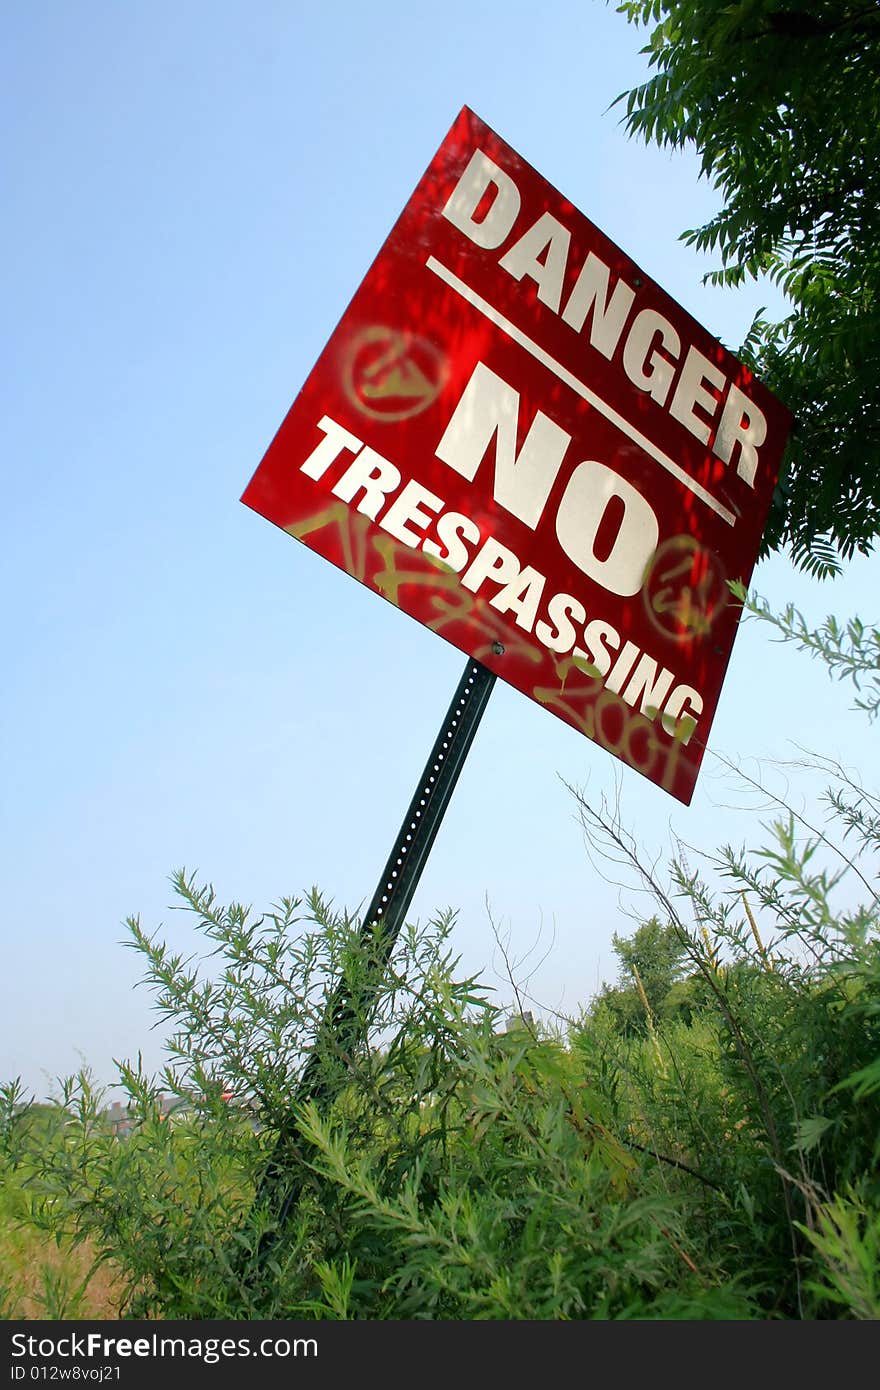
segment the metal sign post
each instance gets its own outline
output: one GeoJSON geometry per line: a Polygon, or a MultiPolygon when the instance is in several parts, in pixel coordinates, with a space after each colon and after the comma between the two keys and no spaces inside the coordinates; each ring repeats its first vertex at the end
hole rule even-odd
{"type": "MultiPolygon", "coordinates": [[[[362,925],[372,967],[353,990],[343,981],[330,996],[294,1101],[328,1099],[368,1018],[393,946],[496,675],[686,805],[691,801],[739,621],[727,581],[750,581],[792,418],[786,407],[568,199],[465,106],[437,151],[295,399],[241,498],[248,506],[468,655],[468,664],[362,925]]],[[[294,1116],[277,1141],[258,1195],[282,1221],[297,1192],[294,1116]]]]}
{"type": "MultiPolygon", "coordinates": [[[[373,897],[362,919],[361,939],[371,946],[376,989],[395,943],[496,679],[495,674],[476,661],[468,660],[411,801],[373,897]]],[[[319,1076],[328,1041],[337,1055],[346,1056],[357,1041],[360,1015],[344,985],[339,985],[329,1000],[318,1038],[301,1077],[296,1102],[327,1097],[329,1078],[319,1076]]],[[[369,1006],[369,1000],[360,1000],[361,1005],[369,1006]]]]}
{"type": "MultiPolygon", "coordinates": [[[[294,1108],[308,1101],[327,1103],[344,1079],[344,1064],[333,1075],[327,1063],[334,1054],[343,1063],[355,1047],[366,1024],[401,927],[495,683],[496,675],[478,661],[469,660],[466,664],[371,901],[362,919],[361,940],[370,952],[370,975],[355,995],[344,980],[331,992],[312,1050],[295,1091],[294,1108]]],[[[280,1228],[300,1189],[290,1165],[290,1149],[296,1125],[293,1113],[288,1127],[280,1132],[257,1195],[257,1202],[265,1205],[280,1228]]],[[[260,1246],[260,1256],[264,1256],[274,1239],[266,1236],[260,1246]]],[[[504,654],[499,642],[495,655],[504,654]]]]}

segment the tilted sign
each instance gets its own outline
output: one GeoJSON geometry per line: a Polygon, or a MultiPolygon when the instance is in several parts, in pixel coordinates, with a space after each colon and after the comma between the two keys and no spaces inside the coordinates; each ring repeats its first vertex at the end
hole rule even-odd
{"type": "Polygon", "coordinates": [[[350,304],[241,499],[684,802],[691,798],[738,623],[727,579],[749,582],[790,422],[788,412],[744,367],[467,107],[460,114],[350,304]]]}

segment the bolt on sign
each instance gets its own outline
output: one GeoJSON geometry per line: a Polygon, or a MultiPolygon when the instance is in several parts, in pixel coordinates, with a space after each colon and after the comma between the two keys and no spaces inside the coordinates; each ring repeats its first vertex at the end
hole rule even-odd
{"type": "Polygon", "coordinates": [[[687,804],[691,799],[739,620],[726,581],[750,579],[790,424],[789,413],[750,372],[474,113],[464,107],[393,228],[249,483],[241,500],[687,804]]]}

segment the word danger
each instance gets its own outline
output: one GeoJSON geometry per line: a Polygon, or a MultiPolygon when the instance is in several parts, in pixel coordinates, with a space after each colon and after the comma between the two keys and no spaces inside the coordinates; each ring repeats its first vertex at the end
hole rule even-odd
{"type": "Polygon", "coordinates": [[[518,282],[528,278],[536,285],[536,297],[576,333],[588,332],[588,344],[610,362],[618,357],[627,379],[703,444],[728,466],[736,458],[736,474],[754,489],[759,462],[759,450],[767,436],[767,419],[759,407],[713,362],[691,344],[685,351],[679,333],[666,317],[651,307],[638,308],[636,288],[618,277],[612,284],[611,269],[591,250],[580,265],[570,291],[563,297],[570,263],[578,265],[570,230],[547,210],[523,230],[521,193],[512,177],[481,150],[476,149],[442,210],[442,216],[479,248],[499,252],[517,231],[498,264],[518,282]]]}
{"type": "MultiPolygon", "coordinates": [[[[445,500],[413,478],[406,481],[397,466],[326,414],[317,423],[323,437],[299,468],[312,481],[336,478],[328,490],[405,546],[419,550],[459,576],[462,587],[475,595],[487,595],[490,606],[502,614],[511,614],[516,625],[557,656],[571,655],[577,668],[653,721],[658,715],[664,732],[682,743],[689,742],[704,704],[700,694],[631,641],[624,642],[619,631],[605,618],[590,615],[578,597],[562,591],[547,596],[547,578],[461,511],[447,509],[445,500]]],[[[467,478],[473,478],[492,434],[496,434],[495,500],[534,529],[541,516],[570,437],[539,411],[517,457],[515,453],[517,392],[479,362],[437,449],[437,457],[467,478]]],[[[658,525],[651,507],[631,485],[602,462],[586,460],[573,470],[556,513],[556,536],[563,551],[584,574],[612,593],[630,595],[641,589],[644,572],[657,544],[658,525]],[[592,547],[612,498],[623,505],[616,536],[608,554],[599,560],[592,547]]]]}

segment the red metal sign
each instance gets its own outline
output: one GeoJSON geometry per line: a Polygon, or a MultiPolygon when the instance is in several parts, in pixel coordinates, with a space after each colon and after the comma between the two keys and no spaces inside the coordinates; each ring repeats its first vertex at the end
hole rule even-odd
{"type": "Polygon", "coordinates": [[[243,495],[243,501],[686,803],[690,801],[739,619],[726,581],[751,575],[790,423],[789,413],[746,369],[542,177],[465,107],[460,114],[350,304],[243,495]]]}

